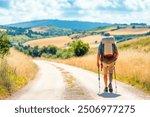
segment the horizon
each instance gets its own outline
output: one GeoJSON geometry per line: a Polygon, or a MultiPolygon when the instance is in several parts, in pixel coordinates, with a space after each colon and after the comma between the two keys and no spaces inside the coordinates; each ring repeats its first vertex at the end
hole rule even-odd
{"type": "MultiPolygon", "coordinates": [[[[140,23],[138,24],[142,23],[145,23],[145,22],[134,22],[124,23],[120,23],[114,22],[116,23],[104,22],[98,22],[94,21],[96,22],[92,21],[87,21],[73,20],[69,20],[65,19],[67,20],[63,19],[65,20],[61,19],[38,19],[40,20],[36,19],[38,20],[32,20],[19,22],[8,24],[0,24],[2,26],[16,24],[25,23],[37,21],[51,20],[65,21],[79,22],[84,22],[97,23],[105,23],[114,25],[115,24],[125,24],[130,25],[132,23],[140,23]]],[[[148,24],[146,23],[147,25],[150,25],[150,24],[148,24]]]]}
{"type": "Polygon", "coordinates": [[[94,1],[86,0],[44,0],[46,1],[40,0],[18,0],[20,1],[14,0],[0,0],[0,25],[12,24],[39,20],[57,20],[76,21],[91,22],[106,23],[110,23],[112,24],[117,23],[121,24],[140,23],[145,23],[149,25],[150,23],[150,16],[149,18],[150,10],[150,0],[123,0],[125,1],[117,0],[92,0],[94,1]]]}

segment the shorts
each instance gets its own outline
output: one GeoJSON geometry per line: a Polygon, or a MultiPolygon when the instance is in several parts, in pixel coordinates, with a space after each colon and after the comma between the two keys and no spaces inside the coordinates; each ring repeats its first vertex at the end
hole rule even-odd
{"type": "Polygon", "coordinates": [[[115,63],[114,62],[110,63],[106,63],[102,62],[104,71],[104,75],[107,75],[109,72],[109,74],[113,74],[114,69],[115,65],[115,63]]]}

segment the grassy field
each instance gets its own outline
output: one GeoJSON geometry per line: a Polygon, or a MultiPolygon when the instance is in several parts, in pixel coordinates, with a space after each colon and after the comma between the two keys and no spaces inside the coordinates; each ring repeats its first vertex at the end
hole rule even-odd
{"type": "Polygon", "coordinates": [[[73,41],[67,36],[61,36],[59,37],[55,37],[42,39],[30,41],[27,42],[23,45],[29,45],[33,47],[33,46],[37,46],[41,47],[44,46],[53,45],[58,47],[62,47],[62,48],[66,46],[64,45],[73,41]]]}
{"type": "MultiPolygon", "coordinates": [[[[62,36],[58,37],[55,37],[42,39],[30,41],[27,42],[23,45],[29,45],[33,47],[33,46],[37,46],[41,47],[45,46],[52,45],[62,48],[66,47],[66,43],[67,44],[73,41],[72,39],[67,36],[62,36]]],[[[86,43],[89,43],[90,45],[90,47],[97,47],[97,46],[101,39],[101,36],[99,35],[95,35],[93,36],[89,36],[81,38],[82,41],[86,43]]]]}
{"type": "MultiPolygon", "coordinates": [[[[118,46],[119,46],[119,57],[117,62],[116,65],[117,79],[123,82],[129,83],[130,84],[134,86],[139,88],[148,93],[150,93],[150,73],[149,75],[150,67],[150,59],[149,61],[150,55],[150,48],[149,44],[150,40],[150,37],[144,37],[146,38],[141,38],[127,42],[120,43],[118,46]],[[147,51],[145,51],[145,48],[147,48],[147,51]],[[128,44],[131,46],[126,46],[128,44]]],[[[76,57],[68,59],[62,60],[58,59],[54,60],[51,61],[54,61],[72,65],[75,66],[82,67],[82,68],[96,72],[97,72],[96,60],[97,48],[92,48],[89,53],[88,55],[81,57],[76,57]]]]}
{"type": "Polygon", "coordinates": [[[93,30],[91,31],[87,31],[90,32],[107,32],[117,28],[114,26],[110,26],[112,27],[108,27],[100,29],[93,30]]]}
{"type": "Polygon", "coordinates": [[[119,43],[119,48],[123,50],[129,49],[133,49],[139,52],[150,52],[150,37],[148,36],[146,37],[137,38],[132,40],[131,40],[119,43]]]}
{"type": "Polygon", "coordinates": [[[20,89],[21,88],[34,78],[35,75],[37,71],[37,66],[32,62],[32,58],[29,57],[11,48],[10,53],[6,59],[4,60],[0,60],[1,67],[0,68],[0,99],[4,99],[9,96],[14,92],[20,89]]]}
{"type": "Polygon", "coordinates": [[[112,35],[123,35],[136,34],[144,34],[150,31],[150,28],[122,28],[124,29],[120,29],[112,31],[107,31],[112,35]]]}
{"type": "Polygon", "coordinates": [[[44,26],[42,27],[37,27],[30,29],[34,32],[48,32],[49,28],[50,27],[44,26]]]}
{"type": "Polygon", "coordinates": [[[90,47],[93,47],[91,48],[96,47],[97,47],[102,38],[101,37],[100,35],[95,35],[91,36],[88,36],[80,39],[84,42],[87,43],[89,43],[90,47]]]}

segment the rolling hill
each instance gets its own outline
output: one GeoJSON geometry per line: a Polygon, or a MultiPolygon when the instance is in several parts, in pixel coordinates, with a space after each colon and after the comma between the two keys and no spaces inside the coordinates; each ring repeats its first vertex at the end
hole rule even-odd
{"type": "Polygon", "coordinates": [[[52,45],[63,48],[63,47],[67,46],[65,45],[69,43],[73,41],[67,36],[59,36],[61,37],[56,37],[41,39],[29,41],[23,44],[26,45],[30,45],[32,47],[37,46],[41,47],[45,46],[52,45]]]}
{"type": "Polygon", "coordinates": [[[133,34],[131,35],[136,34],[144,34],[150,32],[150,28],[134,28],[126,27],[128,28],[124,28],[112,31],[108,31],[110,34],[115,35],[130,35],[133,34]]]}
{"type": "Polygon", "coordinates": [[[55,26],[61,28],[68,28],[76,30],[87,30],[94,29],[98,27],[110,26],[113,24],[106,23],[90,22],[74,21],[58,20],[37,20],[35,21],[31,21],[19,23],[11,24],[6,25],[6,26],[17,27],[26,28],[30,28],[44,26],[55,26]]]}

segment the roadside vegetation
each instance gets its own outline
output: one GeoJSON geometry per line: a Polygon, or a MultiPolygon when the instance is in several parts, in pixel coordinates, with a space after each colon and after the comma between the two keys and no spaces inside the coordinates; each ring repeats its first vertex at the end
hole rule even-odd
{"type": "Polygon", "coordinates": [[[1,32],[0,35],[0,99],[4,99],[8,97],[14,92],[21,88],[25,85],[31,80],[33,79],[37,71],[37,66],[33,63],[31,58],[27,56],[22,53],[19,52],[14,49],[10,49],[9,37],[4,33],[1,32]]]}

